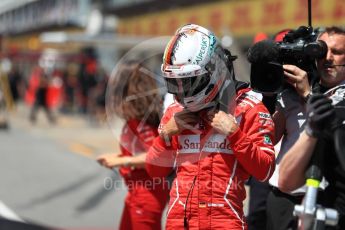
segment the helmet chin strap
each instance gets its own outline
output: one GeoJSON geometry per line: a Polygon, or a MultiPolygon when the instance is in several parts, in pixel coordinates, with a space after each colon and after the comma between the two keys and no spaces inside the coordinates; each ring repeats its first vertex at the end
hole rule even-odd
{"type": "Polygon", "coordinates": [[[232,72],[231,76],[227,76],[220,90],[216,100],[218,109],[227,113],[234,114],[236,92],[235,84],[234,79],[233,72],[232,72]]]}

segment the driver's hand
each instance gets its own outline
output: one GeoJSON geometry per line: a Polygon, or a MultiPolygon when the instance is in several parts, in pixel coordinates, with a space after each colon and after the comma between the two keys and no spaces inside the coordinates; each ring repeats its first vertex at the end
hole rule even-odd
{"type": "Polygon", "coordinates": [[[181,133],[182,131],[187,129],[190,130],[195,130],[194,126],[198,123],[200,118],[199,117],[196,113],[193,113],[187,110],[182,110],[182,111],[175,113],[173,117],[162,127],[160,132],[169,137],[170,138],[174,135],[181,133]]]}
{"type": "Polygon", "coordinates": [[[227,136],[235,132],[239,127],[234,116],[230,114],[228,114],[222,111],[217,111],[213,113],[215,114],[210,114],[208,115],[212,117],[210,125],[219,133],[223,134],[227,136]]]}

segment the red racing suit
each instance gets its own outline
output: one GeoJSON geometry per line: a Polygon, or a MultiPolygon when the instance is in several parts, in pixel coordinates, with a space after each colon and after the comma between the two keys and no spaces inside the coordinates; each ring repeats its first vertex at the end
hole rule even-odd
{"type": "MultiPolygon", "coordinates": [[[[243,212],[243,202],[246,195],[244,182],[252,175],[262,182],[268,180],[274,171],[275,163],[275,158],[273,145],[274,125],[270,115],[265,107],[254,92],[247,88],[237,92],[234,116],[240,128],[234,133],[228,136],[217,133],[204,119],[206,111],[199,111],[200,122],[191,129],[182,131],[179,135],[172,136],[170,143],[160,137],[156,138],[148,153],[146,160],[146,168],[151,176],[166,176],[175,167],[177,175],[173,183],[170,193],[170,201],[168,207],[166,229],[183,229],[184,225],[191,229],[248,229],[243,212]]],[[[184,109],[178,103],[174,103],[168,108],[161,121],[161,126],[167,123],[174,114],[184,109]]]]}
{"type": "MultiPolygon", "coordinates": [[[[123,177],[127,186],[128,192],[125,200],[125,204],[121,220],[120,230],[125,230],[138,229],[142,230],[161,229],[161,219],[163,211],[168,201],[169,195],[169,184],[165,179],[159,178],[151,178],[146,171],[145,168],[121,167],[119,171],[123,177]]],[[[130,120],[123,127],[120,140],[121,156],[132,156],[139,153],[147,152],[157,134],[157,129],[149,125],[141,123],[139,120],[130,120]]]]}

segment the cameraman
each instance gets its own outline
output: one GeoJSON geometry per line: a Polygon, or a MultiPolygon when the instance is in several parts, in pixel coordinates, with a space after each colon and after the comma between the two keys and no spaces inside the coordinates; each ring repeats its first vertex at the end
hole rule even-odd
{"type": "MultiPolygon", "coordinates": [[[[275,139],[277,142],[281,139],[281,142],[277,144],[279,148],[278,154],[276,156],[276,167],[274,172],[269,181],[270,190],[266,198],[266,216],[267,230],[289,230],[297,228],[297,218],[293,216],[294,205],[301,203],[305,190],[304,186],[288,193],[283,192],[278,189],[278,183],[280,162],[286,153],[297,140],[302,132],[305,123],[306,115],[305,106],[306,102],[304,98],[303,91],[299,90],[299,87],[303,87],[308,94],[310,92],[309,79],[305,75],[305,78],[301,80],[299,84],[294,84],[287,76],[286,81],[291,84],[291,87],[284,87],[284,90],[277,96],[275,111],[273,117],[275,124],[275,139]]],[[[277,33],[274,40],[277,42],[282,42],[285,35],[292,30],[286,29],[277,33]]]]}
{"type": "Polygon", "coordinates": [[[334,208],[339,212],[340,217],[337,229],[345,229],[345,171],[342,169],[335,152],[333,140],[329,138],[324,138],[323,130],[330,129],[334,114],[334,109],[333,105],[345,100],[345,33],[344,29],[337,27],[330,27],[321,33],[318,39],[326,42],[328,49],[327,56],[317,61],[318,71],[320,75],[320,82],[312,88],[312,93],[321,93],[325,95],[319,94],[311,96],[307,79],[307,73],[296,66],[288,65],[284,65],[284,72],[290,84],[294,85],[298,93],[307,100],[309,98],[307,106],[307,118],[305,130],[300,136],[297,141],[286,154],[280,163],[279,178],[278,184],[280,189],[284,192],[289,192],[301,186],[305,183],[305,174],[313,154],[317,143],[324,141],[327,148],[327,152],[323,149],[327,163],[324,168],[323,172],[325,177],[329,184],[324,193],[324,198],[322,205],[334,208]]]}

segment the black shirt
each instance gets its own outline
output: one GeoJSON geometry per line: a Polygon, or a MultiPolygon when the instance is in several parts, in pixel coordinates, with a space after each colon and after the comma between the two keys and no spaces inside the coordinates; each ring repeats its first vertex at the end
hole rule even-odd
{"type": "MultiPolygon", "coordinates": [[[[345,169],[343,169],[340,163],[335,149],[334,144],[333,132],[329,132],[330,134],[323,138],[319,139],[314,151],[313,155],[313,159],[318,158],[314,155],[319,155],[319,160],[316,160],[318,163],[326,180],[327,180],[329,184],[322,195],[322,199],[320,201],[321,205],[327,208],[333,208],[337,210],[339,214],[339,220],[337,228],[326,228],[329,229],[345,229],[345,169]]],[[[328,89],[318,84],[313,88],[313,92],[322,93],[326,92],[328,89]]],[[[326,126],[325,129],[330,128],[326,126]]]]}

